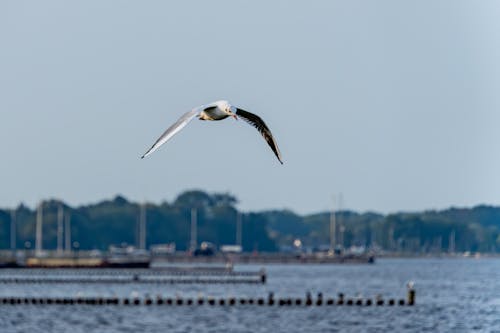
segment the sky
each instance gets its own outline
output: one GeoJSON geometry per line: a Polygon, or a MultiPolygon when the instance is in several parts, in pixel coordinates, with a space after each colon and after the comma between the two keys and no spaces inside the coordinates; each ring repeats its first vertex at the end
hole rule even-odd
{"type": "Polygon", "coordinates": [[[500,205],[500,127],[500,3],[496,1],[425,0],[339,1],[256,0],[252,1],[217,0],[211,1],[4,1],[0,2],[0,207],[13,207],[22,202],[32,207],[42,199],[61,199],[73,206],[98,202],[120,194],[133,201],[161,202],[174,200],[182,191],[194,189],[235,194],[242,210],[288,209],[303,214],[338,208],[386,213],[473,206],[479,204],[500,205]],[[243,121],[202,122],[195,119],[161,149],[142,161],[140,157],[170,124],[193,107],[224,98],[237,106],[261,116],[273,132],[285,161],[282,166],[257,131],[243,121]]]}

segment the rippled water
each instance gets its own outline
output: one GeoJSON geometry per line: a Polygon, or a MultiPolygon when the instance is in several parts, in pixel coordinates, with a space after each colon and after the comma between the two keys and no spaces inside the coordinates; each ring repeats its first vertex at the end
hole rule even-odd
{"type": "MultiPolygon", "coordinates": [[[[342,306],[304,307],[214,306],[158,306],[146,307],[67,305],[0,305],[0,332],[201,332],[322,332],[472,332],[500,332],[500,259],[386,259],[379,260],[373,265],[275,265],[265,266],[268,273],[268,283],[264,285],[235,284],[231,285],[119,284],[0,284],[0,296],[110,296],[151,295],[196,297],[201,294],[205,296],[242,296],[265,297],[271,291],[278,297],[303,297],[308,290],[314,295],[321,291],[325,297],[336,297],[338,292],[351,296],[362,295],[370,298],[380,293],[386,298],[405,298],[407,281],[414,280],[417,293],[416,305],[412,307],[354,307],[342,306]]],[[[235,270],[257,270],[262,266],[236,266],[235,270]]]]}

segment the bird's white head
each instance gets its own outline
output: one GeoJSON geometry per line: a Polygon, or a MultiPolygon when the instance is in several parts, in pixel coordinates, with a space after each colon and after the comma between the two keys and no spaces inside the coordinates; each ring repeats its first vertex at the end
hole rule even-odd
{"type": "Polygon", "coordinates": [[[226,101],[222,101],[220,107],[227,115],[232,117],[237,120],[236,111],[237,111],[236,107],[232,105],[228,102],[226,101]]]}

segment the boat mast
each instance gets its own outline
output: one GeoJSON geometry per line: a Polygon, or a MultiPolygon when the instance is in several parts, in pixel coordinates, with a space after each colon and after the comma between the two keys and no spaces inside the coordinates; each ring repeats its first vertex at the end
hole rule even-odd
{"type": "Polygon", "coordinates": [[[138,241],[139,249],[146,249],[146,205],[147,204],[143,203],[140,206],[139,227],[139,243],[138,241]]]}
{"type": "Polygon", "coordinates": [[[196,249],[197,245],[197,210],[196,208],[192,208],[191,211],[191,235],[190,246],[190,250],[193,251],[196,249]]]}
{"type": "Polygon", "coordinates": [[[15,209],[13,209],[12,211],[11,209],[10,237],[10,246],[12,251],[15,251],[17,247],[16,244],[16,225],[17,221],[16,220],[17,218],[15,209]]]}
{"type": "Polygon", "coordinates": [[[69,211],[68,210],[65,214],[64,224],[66,225],[64,227],[65,231],[65,235],[64,233],[65,239],[65,251],[69,253],[71,253],[71,216],[69,211]]]}
{"type": "Polygon", "coordinates": [[[61,255],[63,248],[63,231],[64,213],[64,209],[62,203],[59,203],[58,207],[57,216],[57,253],[61,255]]]}
{"type": "Polygon", "coordinates": [[[335,195],[333,195],[332,198],[333,203],[331,212],[330,213],[330,242],[329,255],[333,255],[335,250],[336,244],[336,228],[335,207],[335,195]]]}
{"type": "Polygon", "coordinates": [[[36,218],[36,225],[35,246],[35,252],[37,256],[41,255],[42,249],[43,233],[42,235],[43,221],[43,202],[40,202],[38,206],[36,218]]]}
{"type": "Polygon", "coordinates": [[[236,229],[236,244],[240,246],[242,246],[242,214],[239,212],[237,212],[236,229]]]}

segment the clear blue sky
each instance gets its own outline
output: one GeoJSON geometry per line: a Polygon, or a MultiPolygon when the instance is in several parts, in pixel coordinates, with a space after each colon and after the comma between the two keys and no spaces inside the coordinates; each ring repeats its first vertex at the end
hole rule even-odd
{"type": "Polygon", "coordinates": [[[73,205],[92,203],[121,193],[132,200],[169,201],[185,189],[232,192],[240,199],[240,209],[251,210],[288,208],[302,214],[330,208],[334,193],[343,192],[344,208],[388,212],[500,203],[500,19],[499,1],[326,1],[96,1],[4,1],[0,2],[0,207],[12,207],[21,201],[32,206],[42,199],[59,198],[73,205]],[[144,161],[139,158],[167,126],[192,107],[223,98],[262,117],[272,130],[280,146],[285,164],[281,166],[256,130],[242,121],[202,122],[195,120],[171,141],[144,161]]]}

